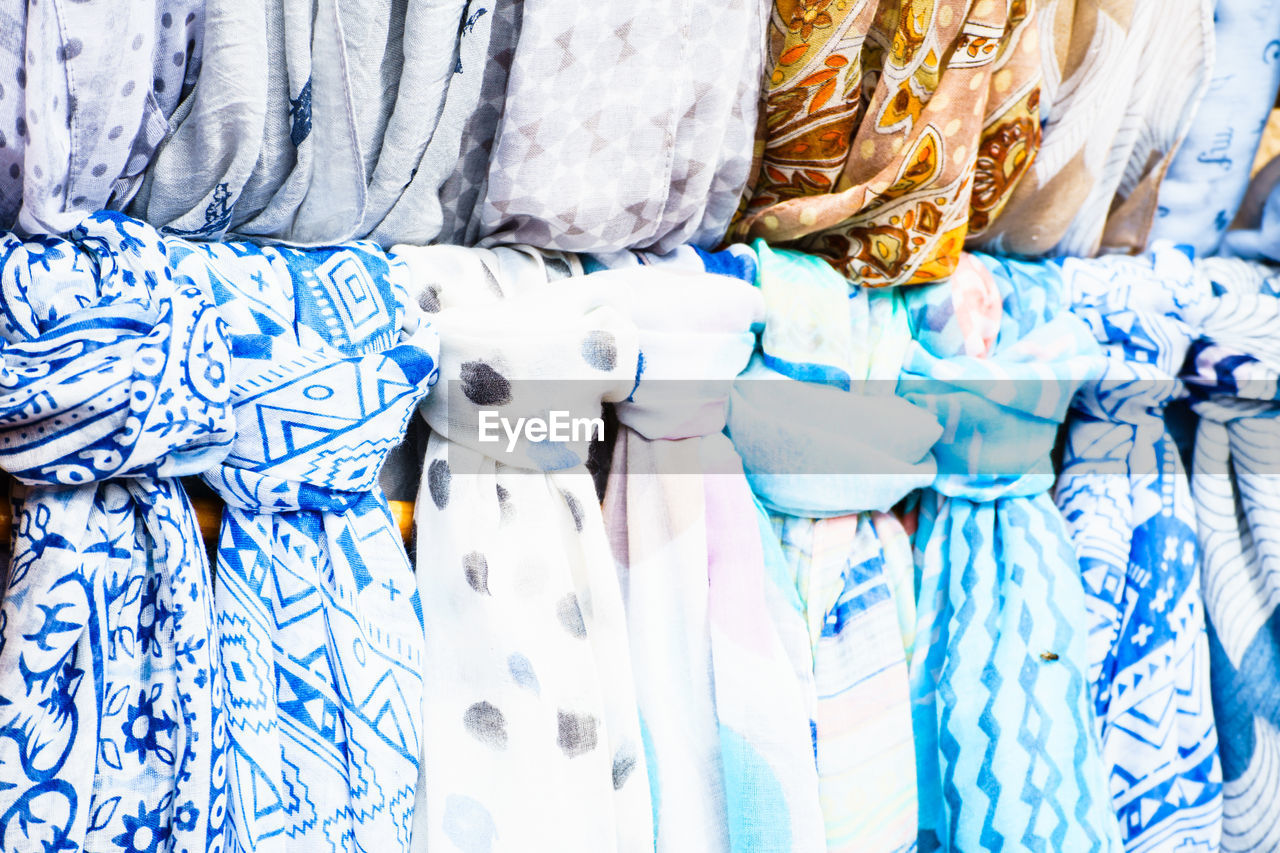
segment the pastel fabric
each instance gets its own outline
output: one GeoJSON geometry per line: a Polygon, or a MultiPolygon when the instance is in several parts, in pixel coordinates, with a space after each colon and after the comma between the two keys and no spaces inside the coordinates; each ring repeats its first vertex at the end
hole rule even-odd
{"type": "Polygon", "coordinates": [[[1277,428],[1277,390],[1280,380],[1280,282],[1273,269],[1241,260],[1211,259],[1197,263],[1198,272],[1210,281],[1215,297],[1202,322],[1202,336],[1191,354],[1185,379],[1191,390],[1199,418],[1192,469],[1192,485],[1203,564],[1204,599],[1209,622],[1212,688],[1224,780],[1222,850],[1234,851],[1277,849],[1280,844],[1280,611],[1280,587],[1273,565],[1280,548],[1280,526],[1275,515],[1280,504],[1280,432],[1277,428]]]}
{"type": "Polygon", "coordinates": [[[912,550],[905,530],[890,509],[909,492],[931,482],[935,472],[930,449],[942,432],[931,414],[894,396],[899,368],[910,340],[901,297],[853,287],[823,259],[785,250],[772,250],[758,241],[758,282],[767,305],[761,350],[734,386],[728,426],[757,498],[775,619],[787,644],[812,724],[826,850],[914,851],[917,831],[917,793],[908,670],[915,625],[912,550]]]}
{"type": "Polygon", "coordinates": [[[174,270],[199,284],[226,321],[233,354],[230,376],[237,434],[224,463],[207,468],[204,478],[226,503],[218,546],[216,608],[223,664],[219,675],[226,698],[227,763],[226,846],[234,851],[409,850],[421,744],[424,645],[422,611],[408,557],[377,481],[378,471],[437,374],[435,331],[406,309],[408,269],[369,243],[308,250],[233,244],[198,244],[169,239],[174,270]]]}
{"type": "Polygon", "coordinates": [[[871,287],[944,280],[956,267],[965,238],[990,229],[1035,157],[1040,140],[1039,102],[1042,73],[1038,38],[1039,14],[1035,0],[933,0],[905,3],[895,0],[774,0],[768,35],[769,51],[764,85],[763,158],[730,236],[739,240],[759,238],[800,248],[825,258],[850,279],[871,287]]]}
{"type": "Polygon", "coordinates": [[[1083,385],[1074,402],[1055,496],[1080,562],[1089,620],[1089,677],[1112,797],[1127,851],[1218,850],[1222,832],[1222,777],[1210,688],[1209,650],[1202,595],[1195,506],[1178,447],[1164,423],[1165,406],[1186,395],[1178,374],[1199,331],[1197,323],[1210,294],[1186,253],[1165,244],[1146,256],[1064,261],[1061,268],[1065,298],[1103,348],[1107,366],[1100,377],[1083,385]]]}
{"type": "Polygon", "coordinates": [[[915,345],[908,351],[899,383],[899,395],[935,414],[948,439],[933,447],[939,470],[933,486],[921,495],[915,543],[918,619],[911,673],[920,796],[920,849],[995,850],[1041,838],[1055,849],[1117,851],[1123,849],[1111,804],[1088,689],[1087,617],[1080,569],[1061,517],[1046,492],[1054,480],[1048,452],[1078,385],[1099,374],[1099,349],[1083,322],[1063,311],[1060,277],[1047,267],[977,255],[946,287],[912,289],[905,294],[915,345]]]}
{"type": "Polygon", "coordinates": [[[482,240],[486,245],[524,243],[547,249],[597,253],[630,248],[666,251],[688,242],[707,248],[722,239],[749,174],[757,116],[766,8],[765,0],[657,0],[643,4],[601,3],[585,16],[577,6],[546,0],[525,0],[480,214],[482,240]]]}
{"type": "MultiPolygon", "coordinates": [[[[1145,248],[1159,202],[1161,184],[1180,144],[1196,122],[1196,109],[1204,99],[1214,62],[1214,0],[1048,0],[1040,5],[1039,33],[1044,81],[1041,103],[1044,141],[997,225],[972,243],[986,251],[1033,256],[1091,256],[1103,252],[1138,252],[1145,248]]],[[[1200,132],[1204,136],[1219,129],[1209,121],[1200,132]]],[[[1201,190],[1192,203],[1204,210],[1201,190]]]]}
{"type": "Polygon", "coordinates": [[[1242,0],[1216,0],[1214,16],[1215,49],[1212,77],[1188,134],[1173,159],[1159,194],[1159,209],[1150,240],[1168,240],[1193,247],[1199,257],[1215,254],[1235,216],[1248,186],[1251,169],[1280,84],[1280,5],[1242,0]]]}
{"type": "Polygon", "coordinates": [[[1253,177],[1232,228],[1222,237],[1221,254],[1244,259],[1274,263],[1280,260],[1280,191],[1276,190],[1280,182],[1280,157],[1264,165],[1253,177]]]}
{"type": "Polygon", "coordinates": [[[691,272],[661,265],[593,274],[588,280],[616,291],[626,302],[619,307],[639,326],[643,373],[635,390],[615,407],[620,426],[605,493],[604,515],[623,590],[641,720],[646,739],[658,851],[812,851],[825,849],[807,706],[787,649],[771,615],[758,514],[739,459],[723,430],[731,383],[750,358],[756,339],[750,328],[763,317],[759,291],[741,279],[691,272]]]}
{"type": "Polygon", "coordinates": [[[463,123],[478,95],[490,20],[488,0],[380,0],[374,4],[335,0],[254,0],[206,0],[205,61],[193,93],[173,118],[173,133],[155,158],[132,212],[179,236],[216,239],[230,233],[318,246],[367,235],[386,245],[399,241],[426,242],[438,234],[442,220],[439,191],[457,160],[463,123]]]}
{"type": "Polygon", "coordinates": [[[113,213],[91,214],[64,239],[0,237],[0,468],[28,485],[16,519],[11,577],[0,615],[0,848],[7,851],[171,848],[192,851],[221,850],[227,764],[221,657],[206,558],[191,505],[178,478],[216,466],[233,440],[229,339],[209,296],[171,267],[166,247],[156,230],[113,213]]]}
{"type": "Polygon", "coordinates": [[[602,401],[623,401],[635,387],[639,364],[638,329],[610,303],[610,289],[587,278],[563,278],[561,265],[532,251],[397,247],[412,268],[415,291],[432,309],[441,338],[441,374],[445,382],[420,410],[431,431],[417,508],[417,577],[426,618],[424,749],[415,820],[415,847],[474,850],[653,851],[654,839],[646,750],[638,714],[624,606],[592,478],[584,466],[592,433],[581,428],[571,441],[538,440],[521,431],[512,445],[504,429],[481,431],[481,421],[497,417],[518,431],[520,418],[548,418],[558,410],[571,419],[601,417],[602,401]]]}
{"type": "Polygon", "coordinates": [[[18,228],[28,233],[63,234],[76,226],[87,214],[106,208],[123,209],[137,190],[154,151],[169,131],[169,120],[193,84],[201,65],[204,0],[155,0],[122,4],[49,0],[39,3],[8,0],[0,5],[0,153],[0,229],[18,228]]]}

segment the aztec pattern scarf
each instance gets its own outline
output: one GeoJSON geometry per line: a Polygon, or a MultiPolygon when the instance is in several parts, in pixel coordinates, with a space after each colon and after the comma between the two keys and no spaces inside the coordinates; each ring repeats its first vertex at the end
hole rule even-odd
{"type": "Polygon", "coordinates": [[[973,255],[947,286],[915,289],[905,294],[915,340],[903,367],[898,394],[935,414],[947,437],[933,449],[940,470],[932,488],[922,494],[915,542],[919,619],[911,671],[920,795],[921,850],[996,850],[1040,839],[1061,850],[1119,851],[1122,847],[1107,788],[1088,692],[1085,601],[1077,561],[1060,514],[1046,493],[1054,481],[1048,453],[1076,388],[1100,369],[1099,349],[1083,323],[1063,310],[1060,278],[1045,267],[973,255]]]}

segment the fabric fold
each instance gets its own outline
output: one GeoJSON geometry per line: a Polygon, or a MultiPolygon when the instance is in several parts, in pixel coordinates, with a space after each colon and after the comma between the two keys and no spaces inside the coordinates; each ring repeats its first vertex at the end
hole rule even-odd
{"type": "Polygon", "coordinates": [[[162,844],[184,850],[220,849],[226,778],[222,667],[207,560],[193,509],[178,478],[219,464],[233,440],[229,339],[210,297],[171,265],[171,257],[155,229],[117,214],[98,212],[71,231],[68,239],[0,237],[0,467],[27,485],[17,517],[9,586],[0,611],[0,767],[0,847],[6,851],[140,849],[162,844]]]}
{"type": "Polygon", "coordinates": [[[1089,695],[1085,603],[1079,567],[1061,517],[1046,493],[1054,480],[1048,453],[1076,389],[1101,369],[1098,346],[1083,323],[1063,311],[1060,277],[1047,267],[974,255],[949,284],[905,293],[915,343],[903,364],[898,393],[937,416],[946,437],[934,447],[938,478],[921,497],[915,543],[918,619],[911,673],[920,795],[920,849],[994,850],[1043,838],[1060,850],[1120,850],[1122,845],[1111,805],[1089,695]]]}
{"type": "Polygon", "coordinates": [[[1199,330],[1197,324],[1210,293],[1197,276],[1189,255],[1165,244],[1139,258],[1067,259],[1060,264],[1064,296],[1104,350],[1107,365],[1099,378],[1084,384],[1074,400],[1055,496],[1080,562],[1089,617],[1089,677],[1112,798],[1127,850],[1218,849],[1222,833],[1222,778],[1210,690],[1209,653],[1191,487],[1177,446],[1164,421],[1165,406],[1186,396],[1178,375],[1199,330]]]}
{"type": "Polygon", "coordinates": [[[526,251],[401,246],[395,251],[411,265],[416,295],[441,334],[441,385],[420,410],[431,430],[416,513],[417,576],[427,623],[423,762],[415,821],[414,845],[500,850],[652,851],[654,841],[646,752],[637,710],[624,607],[592,478],[584,466],[603,402],[627,399],[640,373],[637,327],[610,303],[609,289],[582,277],[566,278],[568,260],[526,251]],[[562,417],[568,425],[562,437],[555,432],[562,417]]]}
{"type": "Polygon", "coordinates": [[[230,330],[232,394],[238,434],[225,461],[203,475],[226,503],[219,540],[216,597],[228,739],[227,848],[237,850],[409,850],[422,735],[423,613],[411,567],[377,478],[383,459],[403,437],[406,424],[437,375],[435,332],[406,301],[408,269],[369,243],[308,250],[238,244],[201,244],[169,239],[175,269],[194,280],[214,299],[230,330]]]}

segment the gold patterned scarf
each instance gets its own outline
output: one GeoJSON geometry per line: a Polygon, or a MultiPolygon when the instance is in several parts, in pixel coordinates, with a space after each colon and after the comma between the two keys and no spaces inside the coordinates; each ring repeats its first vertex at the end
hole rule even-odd
{"type": "Polygon", "coordinates": [[[1000,211],[1031,162],[1040,141],[1039,116],[1041,61],[1034,0],[773,0],[759,164],[729,237],[786,242],[828,259],[846,275],[869,287],[938,281],[955,269],[966,237],[983,232],[1000,211]]]}

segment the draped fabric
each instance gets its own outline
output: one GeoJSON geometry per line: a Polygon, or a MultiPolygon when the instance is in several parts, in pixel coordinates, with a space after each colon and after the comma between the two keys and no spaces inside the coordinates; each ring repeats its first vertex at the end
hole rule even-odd
{"type": "Polygon", "coordinates": [[[1222,849],[1226,851],[1266,850],[1280,847],[1280,608],[1280,586],[1275,568],[1280,551],[1280,476],[1280,432],[1277,428],[1280,366],[1280,281],[1272,269],[1243,261],[1210,259],[1196,265],[1216,294],[1202,321],[1202,335],[1188,360],[1186,377],[1199,417],[1192,469],[1192,486],[1203,565],[1204,601],[1209,622],[1212,689],[1224,781],[1222,849]]]}
{"type": "Polygon", "coordinates": [[[1217,0],[1214,11],[1214,58],[1212,75],[1187,136],[1172,160],[1159,194],[1159,212],[1151,233],[1152,241],[1165,239],[1193,247],[1199,256],[1215,254],[1243,199],[1262,135],[1280,86],[1280,6],[1248,0],[1217,0]]]}
{"type": "Polygon", "coordinates": [[[761,295],[746,282],[730,277],[683,273],[663,263],[649,268],[598,273],[589,279],[626,297],[625,313],[639,326],[643,373],[635,390],[615,407],[620,425],[604,500],[605,523],[620,571],[642,724],[646,735],[658,851],[809,851],[825,849],[807,706],[787,649],[770,613],[759,517],[738,456],[723,431],[731,383],[750,357],[755,340],[750,327],[762,317],[761,295]]]}
{"type": "Polygon", "coordinates": [[[370,235],[386,246],[398,241],[426,242],[438,234],[442,220],[439,191],[457,161],[463,124],[478,96],[489,26],[488,5],[477,0],[382,0],[373,4],[336,0],[260,0],[248,7],[240,0],[207,0],[204,65],[194,91],[174,117],[172,135],[157,154],[132,211],[177,235],[211,239],[234,233],[308,244],[322,244],[370,235]]]}
{"type": "Polygon", "coordinates": [[[622,401],[634,390],[640,368],[637,327],[610,304],[610,288],[585,278],[561,280],[566,260],[513,249],[493,251],[442,247],[396,249],[413,269],[415,290],[441,335],[441,371],[444,382],[420,410],[432,430],[417,507],[417,576],[427,628],[422,776],[419,781],[414,843],[430,849],[499,850],[652,851],[654,844],[646,745],[639,722],[623,602],[592,478],[583,465],[595,431],[576,419],[601,417],[601,401],[622,401]],[[548,438],[558,411],[577,430],[568,442],[548,438]],[[550,429],[539,437],[523,430],[521,419],[542,418],[550,429]]]}
{"type": "Polygon", "coordinates": [[[1280,158],[1268,162],[1256,173],[1251,181],[1232,228],[1222,238],[1221,251],[1223,255],[1274,263],[1280,260],[1280,193],[1276,190],[1280,181],[1280,158]]]}
{"type": "MultiPolygon", "coordinates": [[[[1044,127],[1041,150],[997,225],[975,243],[987,251],[1029,255],[1092,256],[1101,251],[1141,251],[1146,245],[1148,232],[1156,215],[1161,183],[1177,148],[1192,126],[1214,63],[1214,0],[1050,0],[1042,4],[1039,35],[1045,80],[1041,105],[1044,127]]],[[[1220,132],[1217,125],[1208,121],[1197,134],[1201,138],[1220,132]]],[[[1193,203],[1203,208],[1200,188],[1193,203]]]]}
{"type": "Polygon", "coordinates": [[[903,366],[898,393],[937,416],[947,438],[933,449],[940,470],[932,488],[922,494],[915,542],[918,619],[911,673],[920,793],[920,849],[991,850],[1045,843],[1059,850],[1120,850],[1121,842],[1110,803],[1088,691],[1087,617],[1079,567],[1060,515],[1047,494],[1053,478],[1048,452],[1076,388],[1099,370],[1099,349],[1083,323],[1063,310],[1060,278],[1047,267],[975,255],[945,288],[914,289],[905,294],[915,341],[903,366]]]}
{"type": "Polygon", "coordinates": [[[170,239],[174,267],[212,296],[229,327],[236,438],[224,462],[203,475],[226,503],[219,540],[216,598],[228,740],[227,850],[409,850],[420,753],[424,655],[423,615],[409,561],[376,480],[383,458],[400,440],[416,405],[436,378],[436,332],[406,308],[408,268],[369,244],[307,250],[235,244],[196,244],[170,239]]]}
{"type": "Polygon", "coordinates": [[[1218,849],[1221,834],[1222,778],[1210,690],[1209,647],[1205,631],[1195,507],[1179,451],[1164,422],[1164,407],[1186,393],[1177,377],[1194,339],[1206,292],[1195,275],[1189,256],[1165,245],[1146,257],[1064,261],[1061,268],[1065,297],[1105,351],[1106,367],[1099,379],[1084,384],[1073,405],[1056,496],[1081,565],[1089,622],[1089,677],[1112,797],[1127,850],[1218,849]]]}
{"type": "Polygon", "coordinates": [[[480,214],[485,244],[526,243],[546,249],[600,252],[631,248],[665,251],[689,242],[706,248],[722,239],[749,173],[756,125],[766,10],[764,0],[745,0],[598,4],[585,16],[578,7],[549,0],[525,0],[480,214]]]}
{"type": "Polygon", "coordinates": [[[787,638],[812,721],[827,850],[894,851],[915,849],[917,786],[911,724],[908,663],[915,626],[911,544],[899,520],[887,511],[909,492],[933,481],[931,448],[941,432],[930,414],[894,396],[898,371],[910,339],[900,296],[853,288],[823,260],[757,243],[760,285],[767,305],[761,352],[735,384],[728,424],[761,508],[778,623],[787,638]]]}
{"type": "Polygon", "coordinates": [[[136,191],[153,152],[169,130],[168,120],[193,84],[201,63],[205,3],[201,0],[156,0],[123,4],[48,0],[38,3],[9,0],[0,6],[0,184],[0,229],[19,227],[29,233],[60,234],[73,228],[86,215],[105,208],[123,208],[136,191]]]}
{"type": "Polygon", "coordinates": [[[165,246],[153,228],[107,212],[91,215],[65,239],[0,237],[0,467],[28,486],[17,517],[11,576],[0,621],[0,850],[220,850],[226,769],[221,667],[207,563],[193,511],[178,477],[205,470],[225,456],[233,438],[228,338],[208,295],[171,267],[165,246]]]}
{"type": "Polygon", "coordinates": [[[966,237],[989,229],[1032,162],[1040,140],[1039,107],[1041,74],[1036,0],[938,0],[904,3],[893,0],[774,0],[768,35],[769,53],[764,84],[763,157],[731,236],[786,242],[830,260],[845,275],[871,287],[942,280],[954,270],[966,237]]]}

